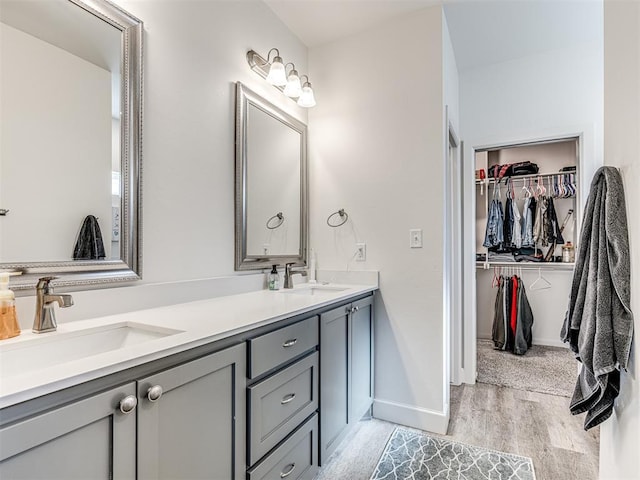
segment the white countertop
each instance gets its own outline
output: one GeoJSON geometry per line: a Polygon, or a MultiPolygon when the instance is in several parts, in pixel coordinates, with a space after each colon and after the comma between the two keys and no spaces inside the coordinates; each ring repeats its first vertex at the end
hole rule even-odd
{"type": "MultiPolygon", "coordinates": [[[[341,290],[322,290],[313,295],[293,294],[283,290],[275,291],[264,290],[139,311],[68,323],[59,325],[57,332],[38,334],[24,330],[20,336],[0,342],[0,408],[6,407],[155,360],[237,334],[362,294],[377,290],[377,285],[330,285],[341,290]],[[28,372],[16,374],[20,366],[10,364],[10,350],[23,349],[30,344],[41,345],[46,342],[55,342],[63,337],[80,336],[88,329],[92,331],[116,324],[141,325],[162,331],[162,329],[179,330],[177,333],[99,354],[90,354],[78,360],[47,366],[47,358],[38,358],[43,366],[31,367],[28,372]]],[[[37,354],[38,346],[29,349],[37,354]]],[[[295,288],[306,288],[306,283],[295,288]]]]}

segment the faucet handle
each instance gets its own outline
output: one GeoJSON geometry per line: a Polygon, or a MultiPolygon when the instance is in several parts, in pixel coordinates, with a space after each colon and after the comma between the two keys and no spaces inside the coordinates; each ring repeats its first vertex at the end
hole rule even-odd
{"type": "Polygon", "coordinates": [[[43,277],[39,278],[36,288],[37,289],[48,289],[50,286],[50,282],[58,278],[60,278],[56,276],[46,276],[48,277],[43,277]]]}

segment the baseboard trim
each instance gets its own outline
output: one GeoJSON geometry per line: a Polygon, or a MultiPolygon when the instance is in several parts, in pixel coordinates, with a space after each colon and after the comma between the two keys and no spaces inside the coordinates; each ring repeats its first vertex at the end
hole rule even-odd
{"type": "Polygon", "coordinates": [[[448,429],[449,415],[444,413],[414,406],[388,401],[375,399],[373,405],[373,417],[383,420],[430,432],[446,435],[448,429]]]}

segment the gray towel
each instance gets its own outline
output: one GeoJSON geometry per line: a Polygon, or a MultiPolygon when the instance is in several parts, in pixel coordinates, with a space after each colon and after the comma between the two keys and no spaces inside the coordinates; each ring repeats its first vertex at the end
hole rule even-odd
{"type": "Polygon", "coordinates": [[[94,215],[88,215],[84,220],[82,225],[74,248],[73,257],[74,260],[89,260],[105,258],[106,255],[98,220],[94,215]]]}
{"type": "Polygon", "coordinates": [[[571,413],[576,414],[588,411],[584,424],[585,430],[597,425],[611,416],[615,397],[619,394],[619,370],[627,368],[633,334],[633,315],[630,308],[630,263],[626,208],[622,180],[619,171],[612,167],[602,167],[596,173],[592,182],[583,221],[579,248],[568,308],[561,333],[562,340],[568,343],[582,365],[570,406],[571,413]]]}

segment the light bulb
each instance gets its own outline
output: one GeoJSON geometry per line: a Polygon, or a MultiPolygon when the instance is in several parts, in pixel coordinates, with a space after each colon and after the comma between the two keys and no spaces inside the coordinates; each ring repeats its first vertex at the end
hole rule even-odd
{"type": "Polygon", "coordinates": [[[298,105],[307,108],[315,106],[316,104],[314,93],[309,82],[305,82],[305,83],[302,89],[302,92],[297,102],[298,105]]]}
{"type": "Polygon", "coordinates": [[[281,57],[276,56],[273,61],[270,68],[269,73],[266,80],[273,85],[278,86],[283,86],[287,84],[287,80],[286,75],[285,68],[281,57]]]}
{"type": "Polygon", "coordinates": [[[287,83],[285,87],[283,92],[286,96],[296,98],[301,96],[302,90],[300,79],[296,70],[292,69],[288,76],[287,83]]]}

